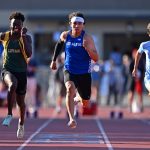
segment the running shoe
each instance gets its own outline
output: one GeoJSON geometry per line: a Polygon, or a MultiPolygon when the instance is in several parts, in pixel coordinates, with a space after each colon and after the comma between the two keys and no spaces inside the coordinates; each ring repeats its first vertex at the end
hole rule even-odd
{"type": "Polygon", "coordinates": [[[68,126],[71,128],[76,128],[77,126],[77,124],[75,120],[70,121],[68,122],[68,126]]]}
{"type": "Polygon", "coordinates": [[[24,136],[24,125],[20,125],[20,121],[18,124],[17,137],[19,139],[23,138],[24,136]]]}
{"type": "Polygon", "coordinates": [[[74,105],[79,105],[77,104],[82,103],[82,101],[77,97],[75,97],[74,100],[74,105]]]}
{"type": "Polygon", "coordinates": [[[3,121],[2,125],[5,126],[9,126],[13,118],[12,115],[7,115],[7,116],[3,121]]]}

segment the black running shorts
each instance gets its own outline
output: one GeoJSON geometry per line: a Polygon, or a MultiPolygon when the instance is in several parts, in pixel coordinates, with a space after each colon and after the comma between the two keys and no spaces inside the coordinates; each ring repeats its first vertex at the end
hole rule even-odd
{"type": "Polygon", "coordinates": [[[65,82],[70,81],[74,82],[75,86],[76,87],[78,92],[82,99],[87,100],[89,100],[91,95],[91,75],[90,73],[84,74],[73,74],[69,73],[66,69],[64,72],[64,82],[67,83],[65,82]]]}
{"type": "Polygon", "coordinates": [[[9,74],[15,77],[16,77],[17,81],[17,86],[16,93],[20,95],[25,95],[26,93],[27,79],[27,73],[25,72],[12,72],[7,70],[3,68],[1,73],[2,79],[4,82],[4,78],[6,74],[9,74]]]}

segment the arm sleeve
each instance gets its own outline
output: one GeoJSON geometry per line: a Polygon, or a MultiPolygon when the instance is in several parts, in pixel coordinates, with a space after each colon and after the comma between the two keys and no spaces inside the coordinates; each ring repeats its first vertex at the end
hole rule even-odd
{"type": "Polygon", "coordinates": [[[56,61],[57,56],[59,55],[63,47],[64,43],[63,41],[59,40],[56,44],[54,50],[54,54],[52,60],[55,61],[56,61]]]}

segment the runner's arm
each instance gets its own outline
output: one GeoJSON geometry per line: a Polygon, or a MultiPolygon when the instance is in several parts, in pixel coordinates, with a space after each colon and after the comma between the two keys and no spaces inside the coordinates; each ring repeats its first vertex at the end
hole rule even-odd
{"type": "Polygon", "coordinates": [[[135,58],[134,64],[134,68],[132,72],[132,76],[135,77],[137,76],[137,70],[140,59],[142,55],[142,53],[140,53],[137,51],[135,58]]]}
{"type": "Polygon", "coordinates": [[[54,50],[54,52],[51,64],[50,63],[50,68],[54,70],[56,70],[57,69],[56,60],[62,49],[65,41],[66,35],[66,31],[62,32],[60,36],[60,40],[56,43],[54,50]]]}
{"type": "Polygon", "coordinates": [[[96,49],[95,46],[93,38],[89,35],[85,35],[83,41],[83,46],[88,53],[92,60],[96,62],[98,61],[99,57],[96,49]]]}
{"type": "Polygon", "coordinates": [[[28,35],[24,34],[23,36],[22,34],[22,38],[24,43],[24,47],[26,54],[28,58],[31,57],[32,53],[32,40],[30,35],[28,35]]]}

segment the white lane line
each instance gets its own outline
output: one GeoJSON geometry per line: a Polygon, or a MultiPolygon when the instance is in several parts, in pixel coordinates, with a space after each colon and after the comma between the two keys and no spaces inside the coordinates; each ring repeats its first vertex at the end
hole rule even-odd
{"type": "Polygon", "coordinates": [[[55,119],[50,119],[48,120],[34,132],[19,148],[17,148],[17,150],[21,150],[33,139],[36,135],[40,133],[40,131],[44,129],[47,125],[53,121],[55,119]]]}
{"type": "Polygon", "coordinates": [[[114,150],[109,140],[103,127],[99,119],[97,118],[96,117],[96,122],[100,131],[103,136],[105,141],[103,142],[105,142],[108,149],[109,150],[114,150]]]}
{"type": "Polygon", "coordinates": [[[68,144],[73,143],[81,143],[86,144],[84,143],[93,144],[98,144],[102,142],[104,143],[102,135],[101,136],[96,134],[92,134],[91,132],[91,136],[88,132],[88,134],[82,134],[84,133],[80,134],[76,133],[70,134],[71,133],[67,134],[62,133],[64,134],[55,133],[57,134],[39,134],[39,136],[38,137],[33,139],[32,142],[37,143],[70,143],[68,144]]]}
{"type": "Polygon", "coordinates": [[[40,131],[44,129],[48,124],[54,120],[55,119],[52,119],[48,120],[40,127],[25,141],[18,149],[17,147],[17,150],[21,150],[33,139],[36,135],[40,133],[40,131]]]}

